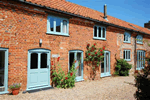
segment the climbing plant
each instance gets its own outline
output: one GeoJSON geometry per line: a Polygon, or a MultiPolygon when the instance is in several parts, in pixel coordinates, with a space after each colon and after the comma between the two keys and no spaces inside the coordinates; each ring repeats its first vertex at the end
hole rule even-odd
{"type": "Polygon", "coordinates": [[[60,57],[58,57],[57,60],[57,64],[58,70],[56,70],[56,66],[54,65],[53,61],[51,62],[52,68],[52,75],[53,79],[52,77],[53,85],[54,83],[56,87],[59,88],[71,88],[75,86],[76,70],[78,69],[75,69],[75,65],[76,61],[75,60],[71,68],[67,74],[64,73],[66,72],[64,72],[59,64],[59,61],[60,57]]]}
{"type": "Polygon", "coordinates": [[[101,62],[103,62],[104,58],[104,54],[105,46],[102,48],[98,48],[96,47],[96,43],[94,43],[94,44],[90,46],[90,44],[87,44],[87,49],[85,55],[86,53],[86,56],[84,60],[86,62],[88,62],[86,63],[90,66],[92,66],[92,68],[94,76],[92,79],[94,80],[96,75],[96,67],[99,67],[101,62]]]}

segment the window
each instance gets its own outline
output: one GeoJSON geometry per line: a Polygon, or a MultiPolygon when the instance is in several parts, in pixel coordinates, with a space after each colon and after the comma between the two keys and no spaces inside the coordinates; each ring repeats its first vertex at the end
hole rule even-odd
{"type": "Polygon", "coordinates": [[[99,39],[106,40],[106,28],[101,26],[94,26],[94,35],[93,33],[94,37],[92,38],[96,39],[99,39]]]}
{"type": "Polygon", "coordinates": [[[130,33],[126,32],[124,34],[124,42],[127,43],[131,43],[131,37],[130,33]]]}
{"type": "Polygon", "coordinates": [[[82,81],[83,79],[83,51],[77,50],[73,50],[69,51],[69,71],[72,67],[75,67],[77,69],[76,72],[76,81],[82,81]],[[75,63],[75,65],[73,66],[72,65],[75,63]]]}
{"type": "Polygon", "coordinates": [[[139,70],[143,69],[145,65],[145,51],[141,50],[137,50],[137,68],[135,69],[139,70]]]}
{"type": "Polygon", "coordinates": [[[124,50],[123,53],[123,58],[127,61],[131,61],[131,59],[130,55],[130,53],[131,55],[130,50],[124,50]]]}
{"type": "Polygon", "coordinates": [[[47,34],[51,34],[60,35],[69,36],[69,20],[65,18],[62,18],[49,15],[48,17],[47,24],[47,34]]]}
{"type": "Polygon", "coordinates": [[[136,43],[143,44],[143,39],[142,35],[138,35],[136,39],[138,39],[136,41],[138,42],[136,43]]]}
{"type": "Polygon", "coordinates": [[[31,64],[31,69],[38,69],[38,62],[37,64],[38,60],[38,54],[36,53],[32,53],[31,55],[31,59],[30,64],[31,62],[30,66],[31,64]]]}

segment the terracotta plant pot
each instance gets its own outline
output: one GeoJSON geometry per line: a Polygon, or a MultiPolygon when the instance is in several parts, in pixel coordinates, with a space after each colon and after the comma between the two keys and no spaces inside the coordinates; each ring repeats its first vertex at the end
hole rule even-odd
{"type": "Polygon", "coordinates": [[[14,95],[18,95],[20,88],[16,88],[18,89],[12,89],[12,94],[14,95]]]}

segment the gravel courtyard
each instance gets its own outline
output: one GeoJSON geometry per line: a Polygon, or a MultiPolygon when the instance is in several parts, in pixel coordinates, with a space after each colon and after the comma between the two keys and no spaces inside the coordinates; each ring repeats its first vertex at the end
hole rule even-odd
{"type": "Polygon", "coordinates": [[[130,77],[106,77],[99,80],[93,81],[87,81],[79,82],[75,84],[77,86],[72,89],[60,89],[54,88],[55,89],[46,90],[32,93],[28,93],[22,94],[24,93],[20,93],[16,96],[12,95],[0,95],[0,100],[135,100],[134,95],[136,89],[133,84],[134,84],[134,77],[132,76],[128,76],[130,77]]]}

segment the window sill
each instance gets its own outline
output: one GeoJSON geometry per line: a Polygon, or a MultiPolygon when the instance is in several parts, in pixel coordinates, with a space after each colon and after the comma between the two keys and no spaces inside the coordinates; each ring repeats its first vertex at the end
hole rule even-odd
{"type": "Polygon", "coordinates": [[[130,43],[132,42],[128,42],[124,41],[124,43],[132,44],[130,43]]]}
{"type": "Polygon", "coordinates": [[[141,70],[145,68],[143,67],[139,68],[136,68],[136,70],[141,70]]]}
{"type": "Polygon", "coordinates": [[[138,43],[137,41],[137,44],[139,44],[143,45],[143,43],[138,43]]]}
{"type": "Polygon", "coordinates": [[[93,37],[93,39],[100,40],[105,40],[106,42],[106,38],[103,38],[93,37]]]}
{"type": "Polygon", "coordinates": [[[46,32],[46,34],[54,35],[65,36],[69,37],[71,35],[62,33],[56,33],[46,32]]]}
{"type": "Polygon", "coordinates": [[[84,81],[84,79],[80,79],[82,80],[76,80],[76,82],[84,81]]]}
{"type": "Polygon", "coordinates": [[[128,62],[132,61],[130,60],[132,59],[123,59],[126,60],[128,62]]]}

